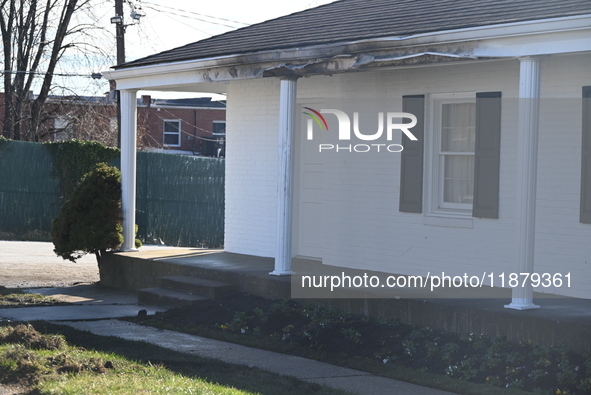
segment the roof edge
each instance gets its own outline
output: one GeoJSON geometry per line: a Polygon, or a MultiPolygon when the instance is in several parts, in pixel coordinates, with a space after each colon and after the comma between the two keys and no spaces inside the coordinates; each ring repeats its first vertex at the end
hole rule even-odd
{"type": "Polygon", "coordinates": [[[137,77],[143,77],[165,73],[175,73],[210,68],[273,62],[298,61],[309,59],[328,58],[339,56],[359,54],[368,51],[408,48],[424,45],[466,42],[491,39],[506,38],[580,30],[591,29],[591,14],[573,16],[533,20],[424,33],[401,37],[380,37],[360,40],[336,42],[305,47],[294,47],[281,50],[272,50],[217,56],[207,58],[191,59],[172,62],[151,64],[106,71],[102,73],[108,80],[118,80],[137,77]]]}

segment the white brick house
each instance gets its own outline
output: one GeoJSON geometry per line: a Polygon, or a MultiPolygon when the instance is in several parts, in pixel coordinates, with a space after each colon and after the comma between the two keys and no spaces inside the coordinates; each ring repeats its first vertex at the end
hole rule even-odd
{"type": "MultiPolygon", "coordinates": [[[[125,64],[108,73],[122,91],[124,139],[124,230],[133,234],[134,204],[135,94],[140,89],[227,93],[227,136],[225,250],[231,252],[276,258],[275,274],[289,274],[294,255],[319,260],[320,264],[391,273],[423,276],[438,272],[481,276],[485,273],[569,273],[570,286],[537,287],[535,291],[591,299],[591,18],[591,4],[584,0],[541,0],[436,2],[344,0],[259,24],[125,64]],[[365,121],[382,111],[414,113],[419,123],[410,130],[420,138],[413,143],[395,131],[391,143],[405,146],[402,152],[357,152],[372,142],[353,137],[349,143],[336,140],[336,116],[323,112],[331,133],[314,126],[314,139],[307,139],[308,119],[304,108],[333,109],[338,106],[350,115],[359,112],[364,135],[376,130],[376,122],[365,121]],[[342,144],[341,153],[327,148],[319,153],[319,143],[342,144]]],[[[515,288],[510,308],[534,308],[531,287],[515,288]]]]}

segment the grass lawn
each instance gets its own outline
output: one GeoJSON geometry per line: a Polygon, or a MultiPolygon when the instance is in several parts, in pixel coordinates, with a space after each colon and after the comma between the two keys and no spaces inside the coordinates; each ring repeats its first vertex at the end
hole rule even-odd
{"type": "Polygon", "coordinates": [[[37,294],[27,293],[19,289],[13,289],[0,286],[0,308],[32,307],[43,306],[67,305],[68,303],[61,302],[50,297],[37,294]]]}
{"type": "Polygon", "coordinates": [[[38,394],[108,394],[112,395],[147,394],[275,394],[297,395],[306,394],[331,395],[343,394],[343,392],[250,368],[232,365],[218,361],[186,355],[144,343],[128,341],[113,337],[102,337],[75,330],[69,327],[50,324],[45,322],[37,322],[30,325],[13,326],[5,324],[0,327],[0,382],[11,384],[18,384],[38,394]]]}

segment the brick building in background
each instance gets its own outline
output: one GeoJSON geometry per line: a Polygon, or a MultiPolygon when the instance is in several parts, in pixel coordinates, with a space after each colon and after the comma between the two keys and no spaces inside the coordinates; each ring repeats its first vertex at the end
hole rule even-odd
{"type": "MultiPolygon", "coordinates": [[[[226,105],[225,101],[217,101],[207,97],[180,99],[154,99],[147,95],[138,98],[138,150],[160,151],[173,153],[212,156],[223,156],[224,152],[225,135],[226,105]]],[[[45,105],[46,118],[44,125],[43,141],[76,139],[97,141],[112,146],[117,146],[117,106],[111,96],[50,96],[45,105]]],[[[0,92],[0,126],[4,117],[4,94],[0,92]]]]}
{"type": "Polygon", "coordinates": [[[223,150],[223,143],[225,139],[226,119],[226,101],[215,101],[208,97],[200,98],[176,99],[153,99],[149,96],[144,95],[138,101],[138,129],[144,128],[144,132],[139,135],[144,147],[160,150],[171,150],[181,153],[200,153],[207,156],[216,156],[218,148],[223,150]]]}

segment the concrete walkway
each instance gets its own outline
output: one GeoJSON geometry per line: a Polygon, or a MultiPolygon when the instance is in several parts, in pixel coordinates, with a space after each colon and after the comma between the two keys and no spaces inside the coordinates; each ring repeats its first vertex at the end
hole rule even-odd
{"type": "Polygon", "coordinates": [[[145,309],[149,315],[159,311],[163,311],[167,309],[160,306],[138,306],[137,296],[133,293],[119,290],[102,288],[93,284],[82,284],[75,286],[60,288],[51,288],[29,289],[29,292],[50,296],[58,300],[73,304],[68,306],[29,307],[17,308],[0,308],[0,321],[28,321],[45,320],[50,321],[65,320],[69,321],[78,320],[92,320],[136,316],[139,310],[145,309]]]}
{"type": "Polygon", "coordinates": [[[137,298],[134,294],[112,289],[102,288],[95,285],[88,284],[64,288],[31,289],[30,291],[44,294],[74,304],[69,306],[61,306],[10,308],[0,309],[0,320],[17,322],[22,321],[44,320],[66,325],[102,336],[116,336],[128,340],[143,341],[184,353],[221,360],[228,363],[248,366],[343,390],[356,394],[371,395],[443,395],[451,393],[378,376],[356,370],[331,365],[313,360],[248,347],[226,342],[121,321],[113,318],[127,316],[136,316],[139,310],[146,309],[150,315],[163,309],[158,307],[138,305],[137,298]]]}
{"type": "MultiPolygon", "coordinates": [[[[97,335],[116,336],[126,339],[144,341],[180,352],[217,359],[229,363],[254,367],[306,381],[320,384],[357,394],[370,395],[398,394],[403,395],[443,395],[451,393],[377,376],[364,372],[331,365],[313,360],[256,349],[235,344],[116,320],[117,317],[136,316],[139,310],[147,310],[149,315],[165,309],[160,307],[138,305],[136,293],[101,287],[88,283],[66,287],[32,288],[27,291],[46,295],[71,304],[66,306],[11,308],[0,309],[0,321],[28,321],[41,320],[52,321],[71,326],[77,329],[89,331],[97,335]]],[[[19,282],[14,276],[0,285],[14,286],[11,281],[26,286],[37,286],[35,267],[38,267],[40,277],[46,276],[56,266],[48,267],[48,263],[57,264],[50,243],[35,243],[0,241],[0,268],[7,268],[20,263],[32,265],[27,267],[27,275],[32,281],[19,282]]],[[[72,284],[78,281],[76,271],[72,267],[63,269],[58,278],[60,284],[72,284]]],[[[91,261],[88,265],[97,265],[91,261]]],[[[0,386],[0,393],[5,389],[0,386]]],[[[48,282],[55,281],[52,277],[48,282]]]]}
{"type": "Polygon", "coordinates": [[[105,320],[97,322],[59,322],[94,334],[106,336],[113,335],[129,340],[143,341],[180,352],[221,360],[228,363],[249,366],[279,374],[294,377],[303,381],[324,385],[358,394],[371,395],[399,394],[418,395],[442,395],[451,393],[373,375],[366,372],[335,366],[313,360],[257,349],[235,344],[172,331],[159,329],[116,320],[105,320]]]}

